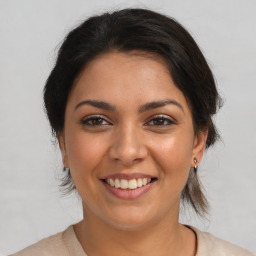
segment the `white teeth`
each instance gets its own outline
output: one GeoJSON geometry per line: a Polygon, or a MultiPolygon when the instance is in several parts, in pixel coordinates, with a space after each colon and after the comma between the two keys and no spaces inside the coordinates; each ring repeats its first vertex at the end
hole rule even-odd
{"type": "Polygon", "coordinates": [[[129,189],[136,189],[137,187],[137,183],[135,179],[131,179],[133,180],[129,180],[129,189]]]}
{"type": "Polygon", "coordinates": [[[115,186],[115,183],[113,179],[109,179],[109,183],[108,184],[112,185],[110,186],[115,186]]]}
{"type": "Polygon", "coordinates": [[[120,185],[121,189],[127,189],[128,187],[128,180],[122,179],[121,180],[120,185]]]}
{"type": "MultiPolygon", "coordinates": [[[[118,179],[115,179],[115,183],[114,181],[115,184],[114,185],[116,188],[120,188],[120,183],[118,179]]],[[[107,180],[108,180],[108,179],[107,178],[107,180]]]]}
{"type": "Polygon", "coordinates": [[[140,178],[136,179],[130,179],[132,180],[120,179],[122,180],[117,179],[113,180],[114,179],[106,179],[106,183],[113,187],[124,189],[128,189],[133,190],[140,187],[144,186],[151,182],[151,178],[140,178]]]}
{"type": "Polygon", "coordinates": [[[141,178],[140,177],[137,181],[137,187],[139,187],[143,186],[143,183],[141,178]]]}

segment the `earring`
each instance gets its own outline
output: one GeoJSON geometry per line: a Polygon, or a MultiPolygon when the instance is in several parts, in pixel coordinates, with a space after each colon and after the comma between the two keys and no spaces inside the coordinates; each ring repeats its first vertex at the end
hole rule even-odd
{"type": "Polygon", "coordinates": [[[196,158],[194,158],[194,164],[195,162],[194,169],[196,171],[198,167],[197,162],[198,162],[196,158]]]}
{"type": "Polygon", "coordinates": [[[70,170],[69,167],[64,166],[63,169],[64,172],[68,172],[70,170]]]}

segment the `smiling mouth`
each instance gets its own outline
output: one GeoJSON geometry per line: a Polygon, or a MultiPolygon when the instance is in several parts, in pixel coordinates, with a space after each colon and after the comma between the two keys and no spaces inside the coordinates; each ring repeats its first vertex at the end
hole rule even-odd
{"type": "Polygon", "coordinates": [[[109,178],[111,179],[103,179],[101,180],[110,186],[123,190],[134,190],[141,187],[145,186],[156,181],[158,179],[156,178],[147,178],[129,179],[131,180],[123,179],[113,179],[109,178]]]}

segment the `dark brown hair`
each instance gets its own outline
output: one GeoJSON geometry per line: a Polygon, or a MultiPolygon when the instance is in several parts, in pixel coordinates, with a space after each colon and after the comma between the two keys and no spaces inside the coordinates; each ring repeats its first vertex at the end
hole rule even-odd
{"type": "MultiPolygon", "coordinates": [[[[101,54],[112,51],[127,52],[136,51],[158,55],[165,61],[175,84],[183,93],[187,100],[191,108],[195,133],[208,129],[208,135],[206,147],[212,146],[218,137],[218,134],[212,120],[212,116],[216,113],[221,101],[218,93],[212,73],[202,53],[192,37],[179,23],[172,18],[149,10],[141,9],[124,9],[110,13],[105,13],[99,16],[95,16],[88,19],[68,34],[60,48],[56,63],[45,85],[44,94],[45,107],[52,129],[52,131],[55,136],[63,131],[64,127],[64,119],[66,106],[69,94],[76,78],[87,64],[101,54]]],[[[207,200],[202,192],[196,171],[192,168],[190,172],[189,178],[182,194],[182,199],[191,204],[195,211],[200,215],[206,212],[207,208],[207,200]]],[[[64,184],[67,185],[71,190],[74,186],[69,169],[64,184]]]]}

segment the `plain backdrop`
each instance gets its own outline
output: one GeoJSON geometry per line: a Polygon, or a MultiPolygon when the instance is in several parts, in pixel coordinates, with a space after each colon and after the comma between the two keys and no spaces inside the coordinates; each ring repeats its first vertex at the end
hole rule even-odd
{"type": "Polygon", "coordinates": [[[81,203],[77,195],[62,196],[58,189],[59,177],[61,173],[61,164],[58,146],[54,145],[47,119],[43,110],[42,89],[55,60],[57,49],[67,32],[89,16],[126,7],[145,7],[174,17],[190,31],[200,46],[214,72],[219,90],[226,102],[215,119],[223,140],[206,154],[199,170],[211,206],[211,210],[207,220],[201,221],[189,211],[182,214],[181,221],[197,227],[256,253],[256,185],[256,134],[255,130],[256,124],[256,84],[256,0],[250,0],[150,0],[146,1],[82,0],[46,0],[42,1],[28,0],[0,0],[0,151],[0,252],[7,254],[12,253],[42,238],[63,230],[70,225],[82,219],[81,203]]]}

